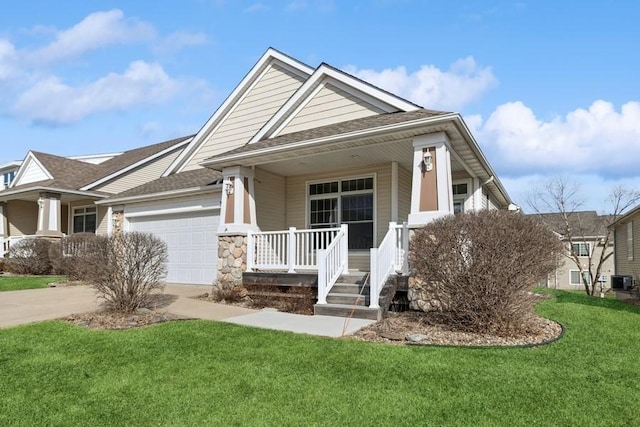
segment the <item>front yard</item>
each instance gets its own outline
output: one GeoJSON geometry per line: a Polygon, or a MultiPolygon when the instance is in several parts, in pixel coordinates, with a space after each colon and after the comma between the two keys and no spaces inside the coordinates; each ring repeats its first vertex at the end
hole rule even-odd
{"type": "Polygon", "coordinates": [[[578,294],[557,292],[557,298],[539,303],[538,313],[565,324],[565,338],[548,346],[530,348],[488,349],[386,346],[346,339],[334,340],[204,321],[182,321],[126,331],[90,330],[60,322],[51,322],[0,330],[0,425],[433,425],[640,425],[640,383],[637,379],[637,358],[640,353],[640,309],[612,300],[594,300],[578,294]]]}
{"type": "Polygon", "coordinates": [[[18,276],[2,275],[0,278],[0,292],[5,291],[11,291],[29,289],[46,288],[51,283],[66,280],[65,276],[18,276]]]}

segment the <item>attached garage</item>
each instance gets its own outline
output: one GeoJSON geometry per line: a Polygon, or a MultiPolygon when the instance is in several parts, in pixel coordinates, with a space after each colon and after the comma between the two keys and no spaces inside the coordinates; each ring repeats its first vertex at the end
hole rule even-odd
{"type": "Polygon", "coordinates": [[[212,284],[217,276],[217,230],[219,222],[219,203],[214,203],[210,200],[189,199],[160,206],[155,202],[153,206],[145,205],[132,205],[125,208],[125,217],[128,224],[127,230],[153,233],[167,243],[169,259],[168,266],[167,283],[193,284],[212,284]]]}

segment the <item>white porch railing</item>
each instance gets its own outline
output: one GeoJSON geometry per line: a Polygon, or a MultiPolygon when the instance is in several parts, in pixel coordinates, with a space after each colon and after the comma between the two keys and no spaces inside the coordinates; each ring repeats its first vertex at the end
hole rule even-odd
{"type": "Polygon", "coordinates": [[[408,252],[409,234],[408,227],[406,223],[400,226],[394,222],[391,222],[387,233],[378,248],[372,248],[370,254],[370,308],[379,308],[379,297],[383,287],[392,272],[404,274],[408,274],[408,260],[407,256],[408,252]]]}
{"type": "Polygon", "coordinates": [[[318,295],[317,304],[327,304],[326,298],[331,289],[339,277],[343,272],[348,271],[348,225],[342,225],[340,231],[326,249],[320,249],[318,252],[318,295]]]}
{"type": "Polygon", "coordinates": [[[0,258],[4,258],[8,253],[10,249],[11,245],[13,245],[22,240],[35,238],[38,236],[32,235],[25,235],[21,236],[13,236],[0,239],[2,243],[2,250],[0,254],[0,258]]]}
{"type": "Polygon", "coordinates": [[[291,273],[301,270],[318,270],[318,250],[327,249],[339,234],[343,228],[308,229],[300,230],[292,227],[287,231],[253,232],[249,232],[247,236],[247,271],[251,272],[255,270],[267,270],[280,271],[285,270],[291,273]]]}

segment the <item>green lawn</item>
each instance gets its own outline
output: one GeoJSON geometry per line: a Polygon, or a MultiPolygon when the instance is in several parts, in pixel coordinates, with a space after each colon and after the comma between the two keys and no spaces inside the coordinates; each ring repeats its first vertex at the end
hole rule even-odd
{"type": "Polygon", "coordinates": [[[129,331],[95,331],[54,321],[0,331],[0,425],[87,425],[96,426],[127,425],[341,425],[577,425],[640,425],[640,382],[638,372],[640,349],[640,310],[610,299],[591,299],[579,294],[557,292],[557,298],[539,303],[537,311],[566,325],[565,337],[552,345],[534,348],[482,349],[388,346],[345,340],[334,340],[204,321],[183,321],[129,331]]]}
{"type": "Polygon", "coordinates": [[[0,291],[9,291],[29,289],[46,288],[49,283],[66,280],[66,277],[62,276],[0,276],[0,291]]]}

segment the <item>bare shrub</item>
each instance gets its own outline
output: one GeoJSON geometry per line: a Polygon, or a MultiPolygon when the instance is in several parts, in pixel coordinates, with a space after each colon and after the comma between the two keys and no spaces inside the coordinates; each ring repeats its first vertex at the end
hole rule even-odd
{"type": "Polygon", "coordinates": [[[108,308],[121,312],[132,312],[139,308],[150,307],[152,302],[152,292],[164,286],[163,280],[167,271],[166,266],[168,257],[166,244],[153,234],[134,232],[116,234],[111,236],[97,236],[91,244],[91,250],[83,260],[88,264],[84,278],[97,290],[100,296],[106,301],[108,308]]]}
{"type": "Polygon", "coordinates": [[[49,252],[49,256],[54,274],[65,275],[71,280],[76,280],[85,281],[90,273],[91,268],[87,260],[95,250],[99,237],[93,233],[74,233],[74,234],[64,237],[58,242],[51,245],[49,252]]]}
{"type": "Polygon", "coordinates": [[[548,228],[534,219],[517,213],[487,210],[443,217],[416,231],[411,241],[410,260],[411,266],[417,279],[428,283],[432,298],[439,302],[439,310],[433,314],[442,322],[458,329],[473,332],[489,332],[501,334],[516,333],[525,330],[533,312],[534,298],[528,291],[541,279],[555,270],[562,248],[561,242],[548,228]]]}
{"type": "Polygon", "coordinates": [[[223,286],[214,286],[211,295],[211,299],[216,302],[231,303],[238,303],[246,300],[247,296],[247,290],[243,286],[239,285],[234,285],[225,287],[223,286]]]}
{"type": "Polygon", "coordinates": [[[267,307],[275,308],[280,311],[284,312],[300,314],[313,314],[313,306],[316,301],[316,289],[311,287],[297,286],[287,286],[265,285],[263,286],[252,286],[249,291],[249,295],[252,301],[251,306],[259,309],[267,307]]]}
{"type": "Polygon", "coordinates": [[[49,257],[49,249],[51,241],[41,238],[26,238],[11,245],[9,251],[9,257],[5,262],[5,270],[18,274],[46,275],[51,273],[52,269],[51,263],[49,257]]]}

